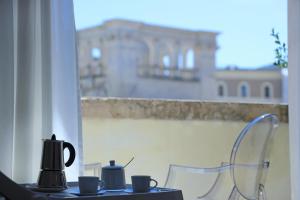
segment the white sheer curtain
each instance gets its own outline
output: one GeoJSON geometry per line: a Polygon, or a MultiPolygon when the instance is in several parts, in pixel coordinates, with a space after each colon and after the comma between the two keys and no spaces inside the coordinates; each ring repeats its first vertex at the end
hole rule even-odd
{"type": "Polygon", "coordinates": [[[79,88],[76,55],[76,35],[74,21],[73,4],[72,0],[0,0],[0,106],[0,170],[18,182],[35,182],[39,173],[42,143],[42,138],[50,138],[51,134],[55,133],[58,139],[68,141],[74,145],[77,155],[74,163],[70,168],[66,169],[66,173],[68,181],[77,179],[81,167],[82,144],[79,88]]]}

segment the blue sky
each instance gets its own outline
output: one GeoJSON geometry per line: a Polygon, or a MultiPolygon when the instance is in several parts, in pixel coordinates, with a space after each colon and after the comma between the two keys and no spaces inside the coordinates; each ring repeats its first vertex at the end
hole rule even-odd
{"type": "Polygon", "coordinates": [[[275,46],[273,40],[270,34],[273,27],[279,32],[282,41],[287,41],[287,0],[146,0],[74,0],[74,8],[75,12],[76,28],[80,29],[101,24],[103,21],[114,18],[121,18],[135,20],[153,24],[196,30],[207,30],[221,32],[218,37],[217,66],[222,67],[229,65],[237,65],[243,67],[258,67],[272,63],[274,59],[274,50],[275,46]]]}

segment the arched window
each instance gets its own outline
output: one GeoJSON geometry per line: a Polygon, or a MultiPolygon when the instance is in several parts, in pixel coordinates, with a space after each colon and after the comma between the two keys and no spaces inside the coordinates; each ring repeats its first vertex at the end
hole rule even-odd
{"type": "Polygon", "coordinates": [[[94,60],[99,60],[101,57],[101,52],[100,48],[92,48],[91,51],[91,56],[93,59],[94,60]]]}
{"type": "Polygon", "coordinates": [[[178,54],[177,61],[178,69],[182,69],[184,66],[184,61],[182,52],[179,52],[178,54]]]}
{"type": "Polygon", "coordinates": [[[166,55],[164,55],[162,59],[164,69],[163,72],[164,76],[169,76],[170,74],[170,69],[169,71],[170,65],[170,56],[166,55]]]}
{"type": "Polygon", "coordinates": [[[261,96],[264,98],[268,99],[273,97],[273,86],[272,84],[268,82],[264,82],[261,86],[261,96]]]}
{"type": "Polygon", "coordinates": [[[218,97],[222,97],[227,96],[227,87],[226,83],[222,81],[223,82],[219,82],[217,88],[217,95],[218,97]]]}
{"type": "Polygon", "coordinates": [[[241,97],[249,97],[250,95],[250,87],[248,83],[247,82],[243,82],[239,84],[238,91],[238,95],[241,97]]]}
{"type": "Polygon", "coordinates": [[[186,64],[185,62],[186,68],[192,69],[193,67],[194,69],[194,51],[193,49],[189,49],[186,54],[186,64]]]}
{"type": "Polygon", "coordinates": [[[162,59],[163,65],[163,66],[168,68],[169,66],[170,68],[170,56],[166,55],[164,55],[162,59]]]}
{"type": "Polygon", "coordinates": [[[264,90],[264,94],[265,98],[270,98],[270,88],[267,86],[265,86],[264,90]]]}
{"type": "Polygon", "coordinates": [[[241,88],[241,96],[243,97],[247,97],[248,95],[248,87],[247,89],[246,85],[242,85],[241,88]]]}
{"type": "Polygon", "coordinates": [[[219,97],[223,97],[224,95],[224,87],[221,85],[219,85],[218,88],[218,95],[219,97]]]}

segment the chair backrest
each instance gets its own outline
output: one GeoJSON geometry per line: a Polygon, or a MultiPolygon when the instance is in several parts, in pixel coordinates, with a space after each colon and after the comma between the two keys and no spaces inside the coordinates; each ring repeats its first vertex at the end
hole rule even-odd
{"type": "Polygon", "coordinates": [[[237,138],[232,149],[230,160],[230,163],[222,163],[221,166],[213,168],[201,168],[188,166],[170,165],[165,187],[181,189],[183,192],[184,198],[188,200],[200,199],[207,200],[222,200],[226,199],[231,200],[240,200],[241,198],[249,200],[255,200],[259,199],[259,194],[263,187],[267,170],[270,164],[269,159],[269,154],[271,149],[272,139],[279,122],[277,117],[272,114],[266,114],[256,118],[248,124],[241,132],[237,138]],[[230,173],[225,173],[230,171],[230,173]]]}
{"type": "Polygon", "coordinates": [[[231,170],[231,174],[235,186],[240,195],[248,200],[254,200],[259,199],[260,191],[264,188],[262,188],[265,180],[267,169],[270,166],[269,155],[271,149],[273,136],[278,126],[279,121],[276,115],[270,114],[266,114],[256,118],[247,125],[241,132],[236,140],[232,150],[230,160],[231,170]]]}

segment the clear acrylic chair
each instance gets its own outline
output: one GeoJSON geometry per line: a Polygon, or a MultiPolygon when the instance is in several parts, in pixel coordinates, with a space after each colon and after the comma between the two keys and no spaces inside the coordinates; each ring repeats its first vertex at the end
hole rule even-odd
{"type": "Polygon", "coordinates": [[[94,162],[96,163],[92,163],[84,164],[84,175],[91,175],[99,177],[101,177],[102,164],[99,162],[94,162]]]}
{"type": "Polygon", "coordinates": [[[248,124],[241,132],[237,138],[232,149],[229,163],[221,163],[220,166],[212,168],[204,168],[176,165],[170,165],[168,175],[166,180],[165,187],[170,188],[182,189],[185,200],[192,200],[196,199],[209,200],[238,200],[242,199],[251,200],[266,200],[266,194],[264,189],[264,185],[267,172],[270,165],[269,157],[272,145],[273,137],[279,123],[278,118],[272,114],[265,114],[256,118],[248,124]]]}

